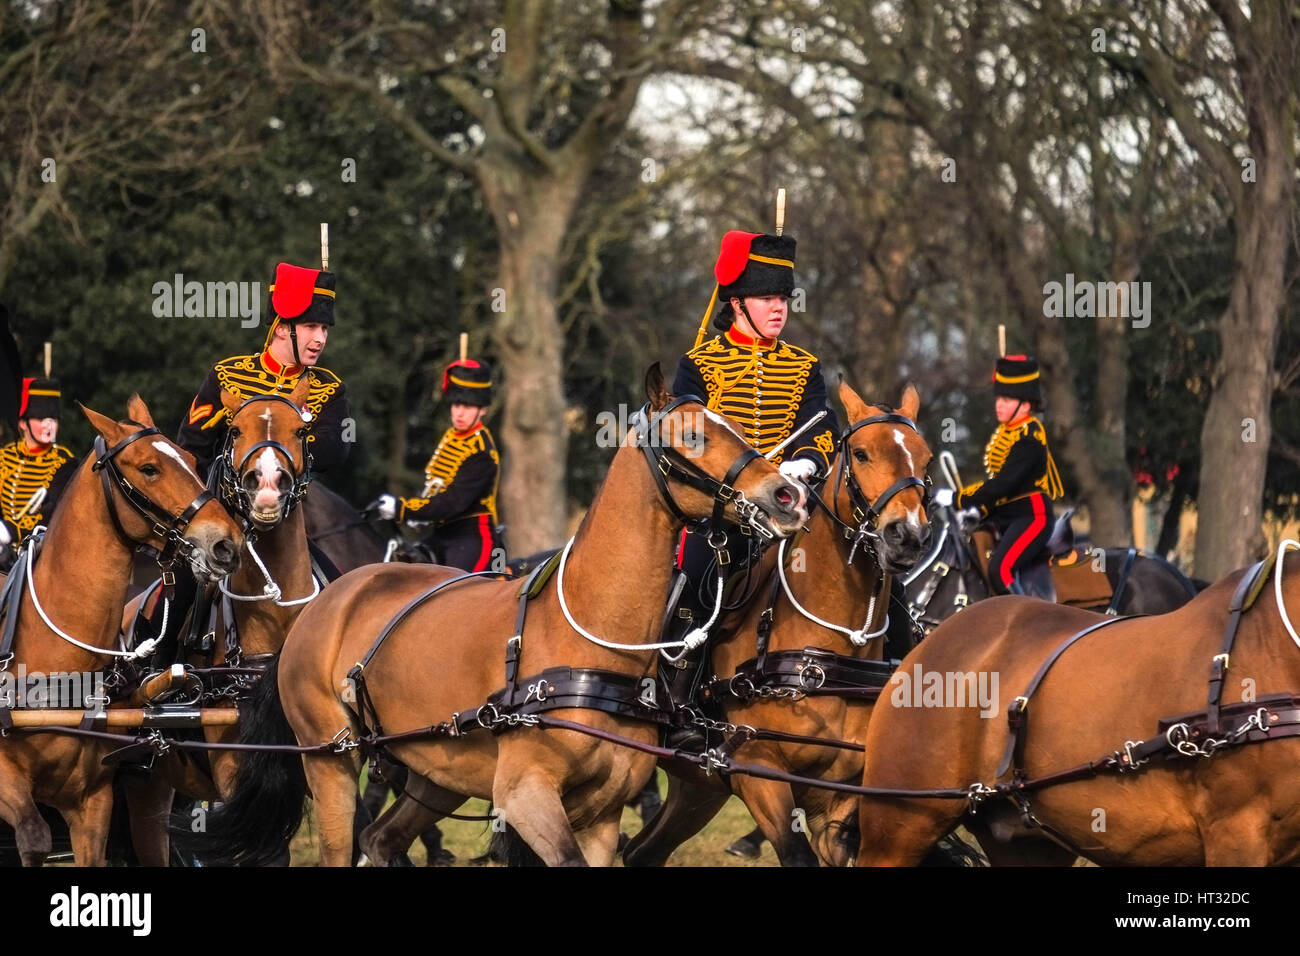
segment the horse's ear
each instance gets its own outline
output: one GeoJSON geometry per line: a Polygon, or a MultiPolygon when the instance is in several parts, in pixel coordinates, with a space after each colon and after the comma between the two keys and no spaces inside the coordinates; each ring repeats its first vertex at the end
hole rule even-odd
{"type": "Polygon", "coordinates": [[[89,408],[78,402],[78,406],[94,428],[107,442],[111,446],[117,443],[125,434],[125,430],[116,421],[89,408]]]}
{"type": "Polygon", "coordinates": [[[646,396],[650,403],[653,411],[658,411],[663,408],[672,400],[673,396],[669,390],[659,362],[655,362],[647,371],[645,381],[646,396]]]}
{"type": "Polygon", "coordinates": [[[900,405],[900,412],[906,417],[910,419],[915,420],[919,411],[920,399],[919,392],[913,383],[909,382],[904,389],[900,405]]]}
{"type": "Polygon", "coordinates": [[[221,392],[221,401],[225,409],[233,415],[238,410],[242,403],[242,399],[233,393],[223,388],[221,392]]]}
{"type": "Polygon", "coordinates": [[[306,402],[310,392],[311,380],[307,375],[303,375],[298,384],[293,390],[288,397],[299,409],[303,408],[306,402]]]}
{"type": "Polygon", "coordinates": [[[132,420],[138,422],[147,428],[152,428],[156,427],[146,403],[137,393],[133,393],[129,398],[126,405],[128,417],[132,420]]]}
{"type": "Polygon", "coordinates": [[[839,387],[839,396],[845,408],[848,423],[852,423],[868,417],[869,413],[868,407],[856,392],[846,382],[841,379],[839,387]]]}

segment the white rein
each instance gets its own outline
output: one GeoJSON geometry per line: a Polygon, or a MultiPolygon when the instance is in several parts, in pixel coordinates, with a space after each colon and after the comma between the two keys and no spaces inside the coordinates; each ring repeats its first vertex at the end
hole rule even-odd
{"type": "Polygon", "coordinates": [[[777,562],[778,575],[786,596],[797,611],[805,618],[825,628],[844,634],[853,646],[862,647],[870,640],[886,633],[889,626],[889,615],[886,610],[884,623],[879,630],[867,632],[875,613],[876,605],[885,582],[886,576],[882,573],[879,586],[871,595],[864,623],[860,629],[854,630],[828,622],[813,614],[803,607],[794,596],[786,578],[784,567],[785,552],[789,539],[783,539],[780,545],[777,562]]]}

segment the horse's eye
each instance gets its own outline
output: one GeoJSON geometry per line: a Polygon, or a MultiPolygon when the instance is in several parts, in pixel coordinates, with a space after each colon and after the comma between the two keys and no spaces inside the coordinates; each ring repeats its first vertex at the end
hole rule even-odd
{"type": "Polygon", "coordinates": [[[868,453],[860,449],[855,449],[853,453],[855,460],[860,463],[867,463],[869,459],[868,453]]]}
{"type": "Polygon", "coordinates": [[[161,473],[160,469],[154,465],[149,463],[146,463],[139,468],[141,474],[148,478],[158,477],[161,473]]]}
{"type": "Polygon", "coordinates": [[[237,439],[240,435],[240,429],[232,427],[229,430],[230,437],[233,439],[237,439]]]}

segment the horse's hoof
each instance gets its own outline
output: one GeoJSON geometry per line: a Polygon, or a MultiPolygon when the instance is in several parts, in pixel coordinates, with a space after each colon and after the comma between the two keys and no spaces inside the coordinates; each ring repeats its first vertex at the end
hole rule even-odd
{"type": "Polygon", "coordinates": [[[372,865],[368,856],[364,852],[359,855],[354,865],[359,868],[364,867],[368,867],[372,865]]]}
{"type": "Polygon", "coordinates": [[[758,859],[761,855],[761,846],[745,837],[742,837],[725,847],[724,852],[730,855],[747,859],[758,859]]]}

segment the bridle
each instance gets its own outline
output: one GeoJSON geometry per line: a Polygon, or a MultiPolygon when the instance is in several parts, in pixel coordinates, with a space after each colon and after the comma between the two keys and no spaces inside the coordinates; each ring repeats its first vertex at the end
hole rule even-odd
{"type": "MultiPolygon", "coordinates": [[[[242,457],[236,465],[234,458],[234,442],[241,432],[232,425],[227,431],[221,452],[214,466],[211,484],[229,509],[243,517],[247,521],[251,521],[253,495],[242,487],[240,479],[246,466],[253,456],[265,448],[270,448],[278,457],[282,456],[288,467],[284,470],[293,477],[293,484],[280,518],[282,522],[306,494],[311,481],[312,457],[308,449],[308,441],[305,433],[301,436],[303,468],[301,473],[297,472],[293,455],[284,444],[269,438],[255,443],[242,457]]],[[[232,420],[248,406],[257,402],[280,402],[290,407],[305,422],[310,421],[310,414],[282,395],[255,395],[246,399],[232,416],[232,420]]]]}
{"type": "Polygon", "coordinates": [[[850,565],[859,546],[874,553],[874,542],[878,540],[877,522],[883,511],[894,497],[908,488],[920,487],[923,508],[928,506],[932,485],[929,475],[923,480],[911,475],[898,479],[876,498],[874,502],[869,501],[850,467],[846,465],[850,450],[848,442],[852,435],[860,429],[873,424],[902,424],[919,435],[919,431],[911,418],[895,413],[870,416],[846,427],[839,439],[840,454],[830,491],[833,504],[838,501],[838,490],[842,482],[846,486],[849,497],[852,523],[841,518],[837,511],[838,505],[828,506],[820,496],[813,494],[814,500],[825,510],[852,545],[848,559],[850,565]]]}
{"type": "Polygon", "coordinates": [[[141,545],[154,551],[160,567],[171,570],[181,558],[189,560],[196,549],[184,536],[189,524],[201,508],[215,497],[210,489],[203,489],[179,515],[172,515],[133,485],[120,470],[114,458],[129,446],[140,439],[161,434],[158,428],[141,426],[141,430],[129,435],[110,448],[102,436],[95,436],[94,447],[97,456],[91,472],[99,472],[107,510],[119,538],[131,549],[141,545]],[[113,492],[114,486],[139,515],[152,525],[151,535],[164,539],[160,549],[147,542],[140,542],[127,534],[118,513],[113,492]]]}
{"type": "Polygon", "coordinates": [[[721,555],[725,552],[728,537],[722,520],[726,507],[731,503],[741,521],[742,533],[748,534],[752,531],[769,540],[777,536],[762,508],[748,500],[734,485],[744,469],[763,455],[751,446],[741,452],[720,480],[703,471],[689,461],[675,448],[662,442],[661,428],[665,416],[683,405],[693,403],[704,406],[703,400],[693,394],[676,397],[661,409],[651,415],[649,402],[643,406],[634,422],[638,444],[645,456],[661,498],[675,517],[690,532],[705,535],[710,546],[721,555]],[[714,500],[711,516],[694,519],[688,516],[676,502],[668,485],[669,478],[699,491],[714,500]]]}

